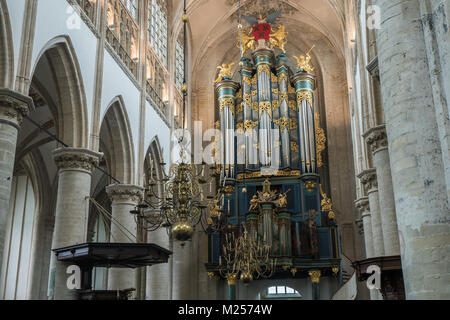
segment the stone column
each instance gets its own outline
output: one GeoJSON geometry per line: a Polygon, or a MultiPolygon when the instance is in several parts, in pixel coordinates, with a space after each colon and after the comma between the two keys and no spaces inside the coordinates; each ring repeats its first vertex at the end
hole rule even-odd
{"type": "Polygon", "coordinates": [[[376,32],[383,103],[389,147],[390,159],[398,226],[400,234],[402,268],[404,277],[406,299],[450,299],[448,285],[450,278],[448,267],[450,263],[450,211],[441,146],[431,85],[427,53],[420,11],[420,1],[392,0],[378,0],[374,3],[381,8],[381,28],[376,32]]]}
{"type": "MultiPolygon", "coordinates": [[[[52,243],[52,249],[60,248],[86,242],[87,222],[87,199],[90,195],[91,181],[91,175],[94,168],[98,164],[101,154],[87,149],[71,148],[58,148],[53,153],[54,159],[58,168],[58,184],[57,199],[55,213],[55,222],[52,243]]],[[[48,298],[57,300],[76,299],[76,294],[74,290],[68,290],[66,283],[69,275],[66,272],[67,265],[57,261],[56,256],[53,252],[51,255],[49,285],[48,298]]]]}
{"type": "Polygon", "coordinates": [[[396,216],[395,209],[395,204],[390,165],[389,158],[388,145],[386,133],[384,125],[370,128],[364,135],[368,144],[372,150],[374,163],[376,170],[381,217],[381,221],[383,236],[385,255],[387,256],[400,255],[400,249],[396,216]]]}
{"type": "Polygon", "coordinates": [[[372,230],[371,216],[369,208],[369,202],[368,197],[364,197],[355,201],[355,205],[360,212],[363,225],[363,229],[365,245],[366,254],[366,258],[370,258],[374,257],[373,241],[372,230]]]}
{"type": "MultiPolygon", "coordinates": [[[[170,272],[169,268],[170,262],[167,264],[158,264],[148,267],[147,267],[146,290],[146,300],[165,300],[169,299],[169,292],[170,272]]],[[[168,248],[170,244],[170,241],[168,233],[167,228],[162,227],[154,231],[148,232],[148,243],[154,243],[164,248],[168,248]]],[[[161,213],[158,211],[152,211],[148,210],[147,214],[150,218],[153,215],[158,215],[161,213]]],[[[171,255],[168,260],[172,259],[171,255]]]]}
{"type": "Polygon", "coordinates": [[[6,230],[6,222],[9,211],[9,203],[15,158],[16,146],[19,128],[22,122],[23,117],[27,115],[29,110],[33,110],[33,103],[31,99],[16,92],[4,88],[0,88],[0,271],[3,258],[3,254],[6,230]]]}
{"type": "Polygon", "coordinates": [[[376,171],[373,167],[372,169],[365,170],[357,176],[361,179],[367,192],[369,203],[371,218],[372,229],[373,245],[374,252],[373,253],[375,257],[384,256],[384,249],[383,234],[382,229],[380,208],[379,201],[378,187],[377,180],[376,171]]]}
{"type": "MultiPolygon", "coordinates": [[[[106,187],[106,191],[112,202],[111,209],[112,207],[112,217],[110,238],[110,242],[119,243],[125,243],[136,242],[137,226],[134,215],[130,213],[139,202],[143,194],[143,188],[135,185],[121,184],[113,184],[106,187]]],[[[108,290],[120,290],[132,288],[136,288],[136,270],[128,268],[110,268],[108,274],[108,290]]]]}
{"type": "Polygon", "coordinates": [[[183,246],[179,241],[174,240],[173,245],[173,285],[172,300],[182,300],[191,299],[191,279],[193,275],[191,271],[192,249],[192,241],[186,241],[183,246]]]}

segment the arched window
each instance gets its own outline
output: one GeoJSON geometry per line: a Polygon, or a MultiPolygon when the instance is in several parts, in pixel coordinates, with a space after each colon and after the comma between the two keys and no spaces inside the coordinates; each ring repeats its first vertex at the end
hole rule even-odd
{"type": "Polygon", "coordinates": [[[149,3],[148,11],[148,25],[147,36],[155,52],[162,62],[166,68],[167,66],[167,6],[165,0],[151,0],[151,3],[149,3]]]}
{"type": "Polygon", "coordinates": [[[138,9],[137,0],[122,0],[122,1],[134,19],[137,20],[138,16],[138,9]]]}
{"type": "Polygon", "coordinates": [[[268,288],[262,292],[260,298],[263,299],[298,299],[302,298],[302,295],[297,291],[292,288],[285,286],[273,286],[268,288]]]}
{"type": "Polygon", "coordinates": [[[184,50],[182,41],[178,40],[176,43],[175,58],[175,83],[179,90],[180,88],[181,90],[182,83],[183,85],[184,75],[184,50]]]}

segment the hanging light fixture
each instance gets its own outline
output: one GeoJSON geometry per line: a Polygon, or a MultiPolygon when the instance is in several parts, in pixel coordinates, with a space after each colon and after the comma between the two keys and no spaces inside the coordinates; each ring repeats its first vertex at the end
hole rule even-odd
{"type": "MultiPolygon", "coordinates": [[[[183,243],[191,239],[196,225],[201,224],[205,232],[213,232],[224,226],[223,205],[221,190],[214,196],[210,196],[205,201],[203,192],[204,186],[209,183],[212,192],[212,184],[216,174],[206,175],[207,168],[205,162],[198,166],[189,163],[184,139],[184,131],[186,123],[186,104],[188,93],[188,86],[186,80],[186,34],[188,18],[186,11],[186,0],[184,0],[184,9],[182,18],[184,41],[184,76],[181,90],[183,97],[182,123],[183,135],[178,142],[181,148],[180,155],[180,162],[170,166],[168,176],[162,169],[161,177],[155,177],[156,164],[150,159],[150,171],[147,175],[147,181],[146,198],[129,213],[135,214],[135,220],[142,229],[153,231],[161,227],[170,227],[173,238],[183,243]],[[146,213],[148,208],[157,214],[146,213]]],[[[214,165],[211,169],[214,173],[216,169],[214,165]]],[[[161,167],[165,167],[165,163],[160,163],[161,167]]]]}

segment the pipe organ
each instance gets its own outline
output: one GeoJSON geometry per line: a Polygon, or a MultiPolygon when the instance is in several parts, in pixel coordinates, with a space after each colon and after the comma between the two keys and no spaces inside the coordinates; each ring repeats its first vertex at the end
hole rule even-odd
{"type": "MultiPolygon", "coordinates": [[[[322,163],[321,153],[325,148],[325,136],[318,120],[319,116],[315,103],[316,77],[311,66],[309,53],[297,59],[297,70],[292,70],[288,65],[288,59],[283,50],[276,50],[277,42],[260,39],[253,43],[253,51],[240,59],[238,72],[233,75],[231,71],[232,65],[223,64],[215,84],[218,117],[220,160],[217,170],[223,192],[221,213],[214,215],[213,219],[225,219],[225,228],[209,234],[209,260],[206,266],[211,273],[217,272],[225,233],[232,231],[239,234],[240,225],[245,225],[250,234],[259,242],[271,245],[270,255],[276,261],[277,273],[291,277],[307,276],[310,271],[320,270],[322,275],[336,275],[340,265],[339,236],[331,201],[321,188],[319,170],[322,163]]],[[[243,43],[246,48],[250,43],[243,43]]]]}

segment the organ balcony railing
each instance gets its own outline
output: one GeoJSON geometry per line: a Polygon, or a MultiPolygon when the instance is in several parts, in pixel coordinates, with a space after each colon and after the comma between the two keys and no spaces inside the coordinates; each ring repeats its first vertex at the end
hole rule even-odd
{"type": "Polygon", "coordinates": [[[96,19],[97,1],[95,0],[76,0],[76,1],[80,7],[88,17],[95,26],[96,23],[96,19]]]}
{"type": "Polygon", "coordinates": [[[135,77],[137,79],[138,67],[139,46],[138,43],[139,39],[138,34],[139,29],[138,25],[128,10],[124,5],[121,0],[111,0],[108,2],[107,15],[107,26],[106,39],[122,61],[135,77]]]}
{"type": "Polygon", "coordinates": [[[146,87],[147,93],[151,98],[157,106],[162,113],[168,118],[169,117],[168,96],[168,72],[166,68],[153,49],[153,48],[148,40],[147,45],[147,55],[146,59],[147,63],[146,67],[147,69],[147,80],[146,87]]]}

